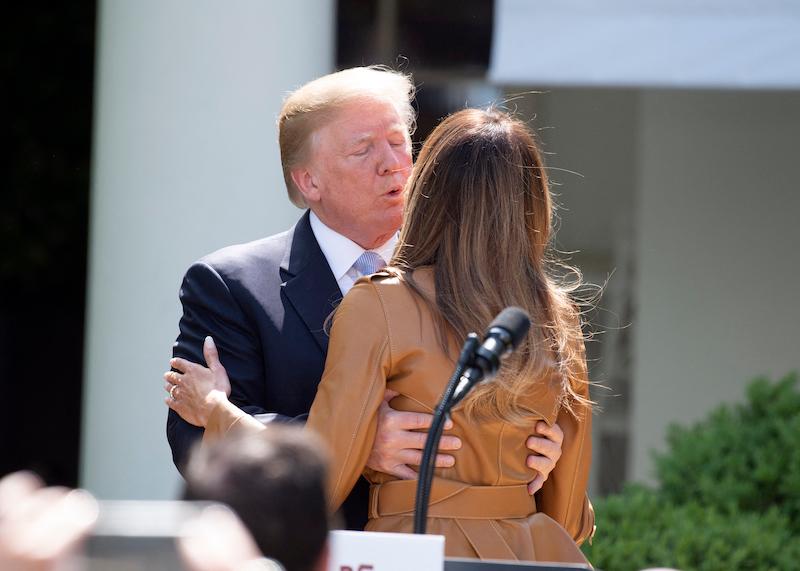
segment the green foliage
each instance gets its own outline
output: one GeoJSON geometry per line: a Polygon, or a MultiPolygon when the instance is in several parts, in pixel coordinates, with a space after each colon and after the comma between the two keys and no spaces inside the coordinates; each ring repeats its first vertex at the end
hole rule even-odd
{"type": "Polygon", "coordinates": [[[597,501],[596,506],[598,531],[592,546],[584,545],[584,552],[594,565],[607,571],[637,570],[655,566],[673,567],[686,571],[694,570],[713,571],[791,569],[800,567],[800,397],[797,374],[791,374],[775,384],[759,378],[748,386],[746,403],[734,406],[722,405],[709,414],[708,418],[688,428],[674,426],[669,429],[666,453],[656,456],[656,472],[660,486],[657,490],[638,485],[628,486],[622,493],[597,501]]]}
{"type": "Polygon", "coordinates": [[[633,571],[655,566],[672,567],[686,571],[781,570],[796,568],[800,559],[800,541],[791,533],[788,519],[775,505],[763,512],[720,511],[697,503],[677,504],[665,498],[656,491],[639,486],[630,486],[620,494],[598,501],[597,510],[598,531],[591,546],[585,544],[584,552],[596,567],[609,571],[633,571]]]}
{"type": "Polygon", "coordinates": [[[664,499],[677,503],[695,501],[703,505],[712,506],[723,512],[731,510],[762,512],[776,505],[787,515],[795,532],[800,531],[800,394],[796,387],[798,378],[795,373],[772,385],[765,379],[757,379],[748,387],[746,403],[734,407],[722,406],[712,412],[708,419],[688,428],[672,426],[667,436],[668,452],[656,457],[656,472],[664,499]]]}

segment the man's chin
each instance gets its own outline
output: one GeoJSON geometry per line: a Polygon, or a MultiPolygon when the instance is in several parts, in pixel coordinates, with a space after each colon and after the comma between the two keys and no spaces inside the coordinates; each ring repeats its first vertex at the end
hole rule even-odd
{"type": "Polygon", "coordinates": [[[390,236],[395,234],[399,231],[403,221],[403,211],[402,207],[399,211],[389,218],[386,225],[387,231],[390,236]]]}
{"type": "Polygon", "coordinates": [[[398,217],[394,217],[388,220],[384,220],[381,225],[382,231],[376,235],[375,243],[372,248],[376,248],[384,244],[397,234],[400,228],[402,221],[402,216],[398,217]]]}

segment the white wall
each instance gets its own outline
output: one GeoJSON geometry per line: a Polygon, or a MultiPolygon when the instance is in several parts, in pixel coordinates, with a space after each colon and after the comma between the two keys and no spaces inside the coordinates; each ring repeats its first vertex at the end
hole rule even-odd
{"type": "Polygon", "coordinates": [[[329,0],[296,0],[292,3],[251,1],[222,3],[205,0],[103,0],[99,7],[93,167],[91,205],[87,331],[80,484],[102,498],[169,498],[175,495],[179,481],[165,437],[166,410],[161,375],[167,368],[180,314],[177,294],[183,272],[193,260],[220,247],[274,233],[290,226],[300,213],[287,200],[280,170],[275,121],[284,93],[333,68],[333,2],[329,0]]]}
{"type": "Polygon", "coordinates": [[[635,321],[634,407],[632,423],[634,479],[648,479],[652,476],[649,449],[662,447],[667,423],[695,421],[721,401],[741,400],[747,380],[764,373],[775,378],[800,367],[799,310],[796,301],[800,279],[800,185],[798,181],[798,127],[800,123],[800,96],[797,92],[775,93],[661,91],[642,94],[639,121],[639,156],[637,270],[638,314],[635,321]]]}
{"type": "Polygon", "coordinates": [[[568,251],[580,250],[582,257],[609,257],[614,246],[616,228],[633,215],[632,200],[636,178],[636,157],[635,138],[637,93],[629,90],[559,89],[525,96],[536,116],[531,125],[542,140],[553,191],[561,208],[557,211],[558,219],[557,246],[568,251]]]}
{"type": "Polygon", "coordinates": [[[590,492],[595,493],[602,487],[602,472],[609,474],[608,463],[625,453],[624,446],[611,450],[601,445],[604,437],[629,433],[627,384],[620,386],[629,375],[625,360],[615,359],[610,349],[618,340],[621,326],[625,325],[622,305],[629,293],[625,268],[631,239],[637,165],[636,141],[638,92],[633,90],[567,89],[544,90],[540,93],[530,93],[530,88],[509,88],[506,92],[512,106],[525,118],[535,117],[530,123],[542,142],[554,194],[559,205],[556,236],[558,249],[570,253],[571,262],[582,271],[587,282],[597,285],[604,284],[613,273],[599,304],[602,310],[591,315],[593,330],[602,332],[587,347],[592,381],[607,388],[593,387],[592,398],[599,403],[593,426],[594,444],[590,492]]]}
{"type": "MultiPolygon", "coordinates": [[[[701,418],[720,402],[741,400],[748,380],[763,373],[776,378],[800,367],[799,312],[794,300],[800,279],[800,184],[796,175],[800,102],[799,92],[548,89],[513,102],[524,116],[537,116],[531,125],[540,130],[559,201],[564,207],[560,213],[558,244],[564,250],[581,250],[573,258],[591,281],[601,282],[609,270],[622,267],[619,252],[633,247],[633,284],[625,286],[626,272],[615,272],[601,303],[599,344],[614,340],[619,324],[612,301],[615,294],[634,295],[636,312],[631,319],[633,369],[627,398],[613,397],[614,391],[595,391],[604,408],[595,419],[595,436],[604,430],[628,430],[631,440],[628,477],[648,481],[652,475],[651,449],[663,449],[666,427],[672,422],[687,423],[701,418]],[[630,420],[618,418],[616,400],[631,402],[621,410],[630,420]]],[[[609,354],[603,353],[594,365],[594,381],[609,385],[609,354]]],[[[595,468],[602,462],[600,447],[596,448],[595,468]]],[[[507,89],[509,94],[525,92],[531,87],[507,89]]]]}

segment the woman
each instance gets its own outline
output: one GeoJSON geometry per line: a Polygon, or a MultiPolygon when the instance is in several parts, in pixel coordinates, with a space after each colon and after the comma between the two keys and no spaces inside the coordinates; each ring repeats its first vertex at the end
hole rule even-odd
{"type": "MultiPolygon", "coordinates": [[[[571,539],[579,543],[593,533],[594,514],[585,493],[590,461],[591,410],[579,314],[567,291],[547,273],[546,254],[551,232],[552,205],[545,168],[538,147],[524,124],[499,111],[468,109],[449,116],[426,140],[410,178],[404,225],[389,269],[358,281],[335,312],[325,371],[306,425],[324,438],[332,451],[328,487],[330,507],[336,510],[363,472],[372,485],[368,530],[411,532],[416,483],[364,468],[375,436],[378,410],[386,388],[399,392],[391,406],[403,410],[432,412],[443,390],[467,332],[482,331],[500,309],[513,304],[525,308],[533,318],[530,332],[494,382],[477,387],[452,413],[453,433],[463,439],[454,467],[437,469],[431,496],[428,532],[446,535],[446,555],[499,559],[582,561],[571,539]],[[535,499],[527,494],[526,483],[532,478],[523,444],[532,422],[539,419],[559,424],[565,432],[562,457],[535,499]]],[[[171,373],[168,380],[183,387],[180,401],[166,401],[177,413],[189,416],[192,409],[204,408],[206,438],[218,437],[234,427],[257,431],[264,427],[226,399],[224,370],[213,355],[207,369],[177,359],[172,365],[185,374],[171,373]]]]}

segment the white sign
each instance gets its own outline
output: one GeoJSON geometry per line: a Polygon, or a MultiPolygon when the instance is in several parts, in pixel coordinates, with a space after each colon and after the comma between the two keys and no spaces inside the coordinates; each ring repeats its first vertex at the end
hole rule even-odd
{"type": "Polygon", "coordinates": [[[444,563],[444,536],[397,533],[360,532],[336,530],[330,533],[330,555],[328,571],[407,571],[412,569],[416,571],[443,571],[444,563]]]}

